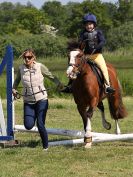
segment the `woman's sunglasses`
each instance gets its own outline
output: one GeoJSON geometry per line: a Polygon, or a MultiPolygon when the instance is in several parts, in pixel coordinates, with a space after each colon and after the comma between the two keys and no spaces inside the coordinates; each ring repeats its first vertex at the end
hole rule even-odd
{"type": "Polygon", "coordinates": [[[34,57],[32,56],[24,56],[24,59],[26,59],[30,60],[34,57]]]}

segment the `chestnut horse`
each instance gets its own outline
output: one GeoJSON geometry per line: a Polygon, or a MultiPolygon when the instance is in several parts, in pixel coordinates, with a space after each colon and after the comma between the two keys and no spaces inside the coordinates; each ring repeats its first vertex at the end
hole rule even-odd
{"type": "Polygon", "coordinates": [[[85,145],[86,148],[90,148],[92,143],[91,123],[91,119],[93,114],[93,111],[97,108],[101,111],[103,127],[109,130],[111,128],[111,124],[108,122],[106,120],[104,112],[104,106],[102,100],[105,98],[109,99],[108,100],[110,113],[112,118],[115,120],[116,124],[116,129],[117,133],[121,133],[118,124],[118,119],[122,119],[126,117],[127,113],[126,109],[122,101],[121,90],[121,88],[119,80],[118,80],[115,68],[110,64],[107,64],[108,72],[109,72],[110,82],[112,86],[115,90],[115,94],[106,94],[104,90],[105,90],[104,86],[101,88],[99,87],[98,80],[95,74],[92,70],[90,66],[87,62],[88,60],[87,56],[83,53],[83,51],[76,47],[77,45],[72,44],[72,46],[69,46],[70,51],[69,58],[69,64],[67,70],[67,74],[70,79],[73,80],[72,85],[72,93],[74,97],[75,103],[77,104],[77,108],[82,118],[84,126],[85,133],[84,137],[85,145]]]}

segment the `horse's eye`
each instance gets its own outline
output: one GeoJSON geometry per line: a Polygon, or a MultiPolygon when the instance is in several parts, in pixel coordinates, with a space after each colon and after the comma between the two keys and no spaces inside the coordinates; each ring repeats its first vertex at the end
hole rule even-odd
{"type": "Polygon", "coordinates": [[[78,67],[81,65],[77,64],[74,66],[78,67]]]}

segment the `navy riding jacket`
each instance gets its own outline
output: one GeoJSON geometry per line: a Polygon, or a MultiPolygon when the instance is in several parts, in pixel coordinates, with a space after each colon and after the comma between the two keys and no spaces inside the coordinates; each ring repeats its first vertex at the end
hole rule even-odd
{"type": "Polygon", "coordinates": [[[105,44],[105,39],[103,34],[101,30],[94,30],[91,32],[87,32],[89,31],[85,30],[80,33],[79,42],[82,44],[84,44],[84,53],[86,54],[90,54],[94,53],[94,54],[98,53],[102,53],[102,49],[105,44]]]}

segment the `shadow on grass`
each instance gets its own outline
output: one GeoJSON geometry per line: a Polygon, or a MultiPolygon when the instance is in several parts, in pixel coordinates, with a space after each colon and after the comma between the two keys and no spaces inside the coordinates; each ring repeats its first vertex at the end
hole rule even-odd
{"type": "Polygon", "coordinates": [[[13,140],[11,141],[5,142],[1,142],[0,145],[1,148],[16,148],[25,147],[34,148],[38,146],[42,146],[41,141],[40,140],[36,141],[32,140],[33,141],[28,141],[24,142],[26,141],[13,140]]]}
{"type": "Polygon", "coordinates": [[[20,147],[25,147],[34,148],[38,146],[42,146],[41,141],[40,140],[36,141],[34,140],[30,140],[32,141],[25,141],[27,142],[24,141],[20,143],[20,147]]]}

